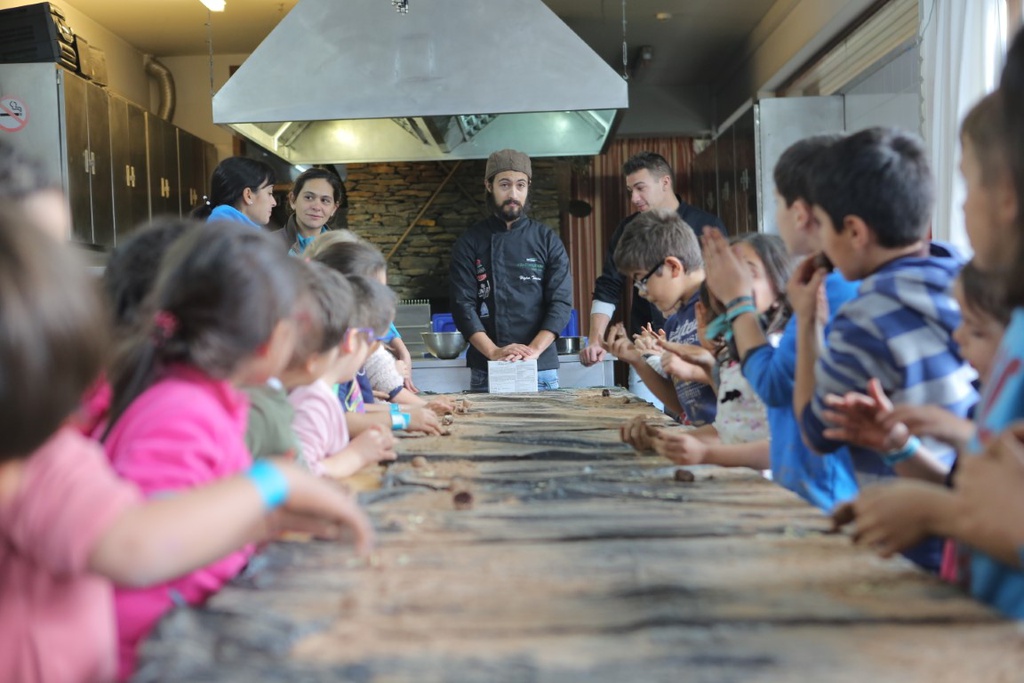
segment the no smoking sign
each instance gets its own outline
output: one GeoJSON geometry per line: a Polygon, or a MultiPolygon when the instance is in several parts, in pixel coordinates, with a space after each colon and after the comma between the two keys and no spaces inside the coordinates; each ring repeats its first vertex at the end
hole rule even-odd
{"type": "Polygon", "coordinates": [[[0,98],[0,132],[8,132],[13,133],[21,130],[28,124],[28,111],[23,101],[19,97],[4,96],[0,98]]]}

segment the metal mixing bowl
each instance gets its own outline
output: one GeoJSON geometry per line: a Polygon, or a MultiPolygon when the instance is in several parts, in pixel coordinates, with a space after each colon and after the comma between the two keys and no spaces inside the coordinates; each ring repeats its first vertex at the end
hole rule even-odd
{"type": "Polygon", "coordinates": [[[425,332],[421,333],[424,344],[432,355],[440,359],[455,359],[467,348],[468,343],[460,332],[425,332]]]}
{"type": "Polygon", "coordinates": [[[575,354],[579,354],[585,343],[586,337],[571,336],[567,337],[559,337],[555,342],[556,350],[559,355],[575,354]]]}

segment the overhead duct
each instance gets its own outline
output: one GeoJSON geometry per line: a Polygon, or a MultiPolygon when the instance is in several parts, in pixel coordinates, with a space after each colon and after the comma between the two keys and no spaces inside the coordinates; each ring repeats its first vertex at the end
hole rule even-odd
{"type": "Polygon", "coordinates": [[[157,115],[162,119],[172,123],[176,102],[176,92],[172,73],[167,67],[153,57],[147,54],[144,64],[147,74],[153,78],[157,83],[160,96],[160,102],[157,115]]]}
{"type": "Polygon", "coordinates": [[[407,14],[397,14],[388,0],[301,0],[246,60],[213,98],[213,119],[294,164],[442,160],[486,158],[493,150],[512,147],[534,156],[593,155],[602,151],[628,103],[626,83],[540,0],[518,0],[508,3],[467,0],[426,0],[412,6],[407,14]]]}

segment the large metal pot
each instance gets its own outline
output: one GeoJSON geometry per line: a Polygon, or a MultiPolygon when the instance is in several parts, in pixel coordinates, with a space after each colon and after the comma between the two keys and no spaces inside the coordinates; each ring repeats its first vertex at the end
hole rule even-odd
{"type": "Polygon", "coordinates": [[[437,358],[442,359],[456,359],[467,348],[468,343],[460,332],[425,332],[421,333],[424,344],[429,352],[437,358]]]}
{"type": "Polygon", "coordinates": [[[555,342],[556,350],[559,355],[572,355],[579,354],[586,343],[586,337],[559,337],[555,342]]]}

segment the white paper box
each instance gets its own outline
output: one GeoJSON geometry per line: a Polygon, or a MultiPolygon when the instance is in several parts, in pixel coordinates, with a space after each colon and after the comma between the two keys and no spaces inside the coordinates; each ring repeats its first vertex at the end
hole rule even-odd
{"type": "Polygon", "coordinates": [[[511,393],[538,393],[538,378],[537,359],[522,361],[488,361],[488,392],[494,394],[511,393]]]}

